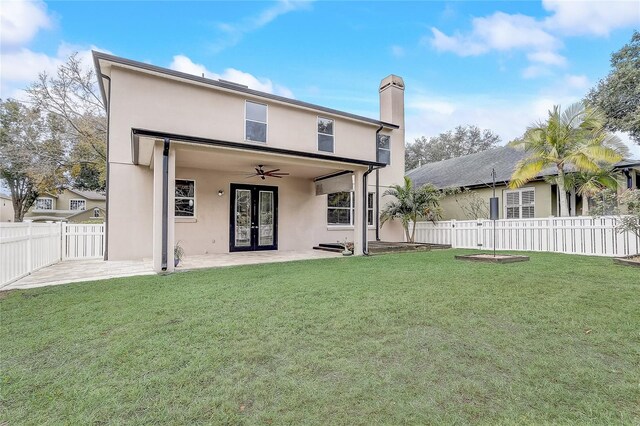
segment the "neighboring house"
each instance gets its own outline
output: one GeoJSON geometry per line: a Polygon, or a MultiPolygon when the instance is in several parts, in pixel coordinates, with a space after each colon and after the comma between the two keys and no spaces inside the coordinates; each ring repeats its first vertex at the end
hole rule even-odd
{"type": "Polygon", "coordinates": [[[14,212],[12,200],[11,196],[0,192],[0,222],[14,222],[14,212]]]}
{"type": "Polygon", "coordinates": [[[94,191],[87,191],[69,188],[65,188],[62,192],[55,194],[44,194],[38,197],[33,205],[24,216],[24,220],[30,220],[35,222],[52,221],[83,222],[103,222],[106,216],[105,212],[106,200],[106,196],[94,191]]]}
{"type": "MultiPolygon", "coordinates": [[[[558,174],[553,168],[546,169],[535,179],[518,189],[511,189],[507,186],[517,163],[528,155],[526,152],[509,147],[502,147],[460,157],[427,164],[408,172],[407,176],[418,186],[430,183],[439,189],[459,189],[466,188],[470,190],[469,194],[447,195],[441,202],[444,220],[453,219],[459,220],[472,219],[465,211],[472,198],[485,202],[487,207],[492,193],[492,169],[496,171],[496,195],[499,199],[500,209],[500,218],[533,218],[555,216],[560,216],[557,186],[546,182],[544,178],[558,174]]],[[[616,164],[615,168],[619,170],[623,179],[622,188],[640,188],[640,161],[625,160],[616,164]]],[[[582,206],[582,198],[573,191],[568,191],[568,197],[570,216],[580,215],[582,206]]]]}
{"type": "Polygon", "coordinates": [[[106,258],[111,260],[152,258],[156,271],[173,271],[173,248],[178,241],[187,255],[260,250],[308,250],[320,243],[353,240],[356,255],[367,251],[366,239],[402,240],[401,224],[393,223],[377,230],[379,205],[384,186],[402,182],[404,173],[404,82],[399,76],[387,76],[380,85],[380,120],[360,116],[250,89],[245,86],[221,80],[212,80],[94,51],[94,61],[109,118],[106,258]]]}

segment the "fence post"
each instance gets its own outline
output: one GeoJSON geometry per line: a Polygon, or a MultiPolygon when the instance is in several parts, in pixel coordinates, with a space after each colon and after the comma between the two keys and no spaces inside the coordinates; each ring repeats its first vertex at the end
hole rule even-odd
{"type": "Polygon", "coordinates": [[[554,220],[554,216],[549,216],[548,219],[548,228],[547,245],[547,249],[546,251],[550,252],[554,252],[555,244],[555,236],[556,238],[554,226],[555,224],[554,220]]]}
{"type": "Polygon", "coordinates": [[[450,222],[450,227],[451,225],[450,232],[450,236],[451,246],[452,248],[456,248],[457,244],[456,243],[456,231],[455,233],[456,220],[454,219],[453,218],[450,222]]]}
{"type": "Polygon", "coordinates": [[[64,246],[65,242],[64,227],[64,222],[60,220],[59,225],[60,238],[59,251],[59,260],[61,261],[63,260],[64,246]]]}
{"type": "Polygon", "coordinates": [[[32,223],[31,221],[27,221],[27,269],[28,273],[31,273],[33,269],[32,264],[33,266],[32,259],[32,223]]]}

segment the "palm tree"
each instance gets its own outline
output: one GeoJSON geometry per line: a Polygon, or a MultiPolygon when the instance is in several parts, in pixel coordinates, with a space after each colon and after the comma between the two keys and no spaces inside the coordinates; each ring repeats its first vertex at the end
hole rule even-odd
{"type": "Polygon", "coordinates": [[[441,211],[439,206],[439,202],[443,194],[430,184],[415,188],[410,178],[404,177],[404,185],[392,185],[384,192],[383,197],[388,196],[392,196],[396,198],[386,205],[380,213],[381,226],[388,221],[396,219],[400,220],[404,229],[407,241],[413,243],[415,238],[415,223],[420,219],[427,219],[434,222],[441,218],[441,211]],[[409,225],[410,221],[414,223],[411,233],[409,231],[409,225]]]}
{"type": "Polygon", "coordinates": [[[589,213],[589,200],[605,189],[617,190],[619,186],[618,178],[620,174],[612,168],[604,166],[600,170],[593,172],[578,172],[565,175],[565,184],[567,188],[574,188],[578,195],[582,196],[582,216],[587,216],[589,213]]]}
{"type": "Polygon", "coordinates": [[[583,172],[599,172],[604,164],[612,164],[622,159],[622,154],[627,153],[626,149],[618,137],[606,131],[604,127],[606,119],[600,110],[579,102],[562,111],[559,106],[554,106],[546,122],[539,122],[528,128],[523,138],[512,142],[510,146],[523,149],[531,155],[517,164],[511,178],[510,187],[519,188],[534,178],[545,168],[555,167],[557,171],[556,180],[559,192],[561,216],[568,216],[569,212],[567,203],[565,178],[568,171],[583,172]]]}

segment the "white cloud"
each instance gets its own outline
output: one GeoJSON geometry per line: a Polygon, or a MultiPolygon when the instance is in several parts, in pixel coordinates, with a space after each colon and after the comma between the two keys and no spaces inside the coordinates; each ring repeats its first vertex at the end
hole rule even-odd
{"type": "Polygon", "coordinates": [[[547,17],[539,20],[527,15],[498,12],[486,17],[474,17],[471,22],[471,29],[467,34],[456,32],[452,35],[445,34],[436,28],[431,28],[431,37],[422,39],[439,51],[455,53],[459,56],[477,56],[493,51],[505,51],[520,50],[526,52],[527,58],[532,64],[522,71],[523,78],[532,78],[552,74],[552,67],[567,67],[567,59],[557,52],[563,47],[561,36],[582,35],[607,36],[613,29],[631,27],[640,23],[640,6],[637,0],[615,0],[611,1],[595,0],[543,0],[543,8],[551,14],[547,17]]]}
{"type": "Polygon", "coordinates": [[[583,75],[566,75],[564,79],[566,84],[571,88],[581,90],[585,90],[589,88],[591,84],[587,76],[583,75]]]}
{"type": "Polygon", "coordinates": [[[534,49],[538,51],[545,51],[557,49],[562,44],[559,40],[541,28],[540,23],[533,18],[525,15],[517,14],[512,15],[501,12],[497,12],[488,17],[473,18],[472,23],[472,29],[469,35],[456,34],[452,36],[448,36],[435,28],[431,28],[433,36],[431,43],[438,51],[450,51],[461,56],[471,56],[483,54],[491,50],[506,51],[514,49],[534,49]]]}
{"type": "Polygon", "coordinates": [[[47,13],[47,9],[45,3],[41,1],[3,1],[0,10],[0,38],[3,48],[13,48],[23,46],[33,39],[39,30],[43,28],[49,28],[53,25],[51,19],[47,13]]]}
{"type": "Polygon", "coordinates": [[[403,47],[396,45],[392,45],[391,48],[391,53],[394,57],[399,58],[403,57],[405,54],[405,50],[403,47]]]}
{"type": "Polygon", "coordinates": [[[631,27],[640,23],[640,5],[637,0],[615,0],[611,1],[595,0],[569,1],[565,0],[542,0],[544,9],[553,14],[544,21],[546,29],[568,35],[584,35],[607,36],[613,30],[618,28],[631,27]]]}
{"type": "Polygon", "coordinates": [[[296,10],[308,8],[312,0],[278,0],[275,5],[261,11],[258,15],[248,17],[236,23],[222,23],[218,24],[218,29],[223,32],[225,36],[215,41],[212,47],[215,53],[238,44],[246,34],[253,32],[267,25],[280,16],[296,10]]]}
{"type": "Polygon", "coordinates": [[[559,54],[555,52],[551,51],[538,51],[536,52],[532,52],[527,54],[527,58],[532,62],[536,62],[545,64],[549,65],[562,66],[566,66],[567,62],[566,58],[559,54]]]}
{"type": "Polygon", "coordinates": [[[251,74],[232,68],[225,69],[221,74],[208,70],[204,65],[195,63],[191,59],[184,55],[175,55],[169,67],[174,70],[200,76],[204,75],[206,78],[215,79],[221,79],[245,85],[252,89],[291,98],[295,97],[291,90],[283,86],[273,83],[269,78],[256,77],[251,74]]]}
{"type": "Polygon", "coordinates": [[[57,70],[59,66],[65,62],[71,54],[77,52],[82,64],[85,69],[89,69],[93,67],[92,50],[96,50],[109,53],[109,51],[93,46],[80,46],[68,44],[63,42],[59,46],[55,56],[50,56],[40,52],[36,52],[24,47],[17,50],[2,51],[0,54],[0,61],[2,64],[2,72],[0,75],[0,98],[10,98],[25,99],[25,94],[24,90],[31,83],[37,79],[40,73],[54,74],[57,70]]]}

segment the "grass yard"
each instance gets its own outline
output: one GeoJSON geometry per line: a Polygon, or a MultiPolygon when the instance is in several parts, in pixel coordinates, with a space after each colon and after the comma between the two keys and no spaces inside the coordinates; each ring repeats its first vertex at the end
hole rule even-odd
{"type": "Polygon", "coordinates": [[[358,258],[343,258],[218,269],[67,285],[1,294],[1,415],[10,424],[192,424],[196,423],[257,424],[575,423],[640,424],[640,273],[637,268],[614,265],[610,259],[532,252],[530,262],[503,265],[481,264],[454,260],[452,256],[470,251],[452,250],[358,258]]]}

